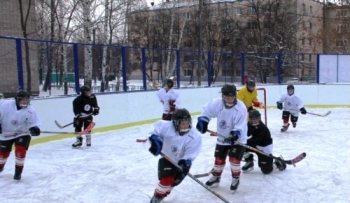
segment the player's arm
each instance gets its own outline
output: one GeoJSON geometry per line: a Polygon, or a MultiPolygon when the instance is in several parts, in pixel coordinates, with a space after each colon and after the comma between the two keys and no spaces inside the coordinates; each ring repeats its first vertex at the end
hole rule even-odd
{"type": "Polygon", "coordinates": [[[263,108],[264,106],[265,105],[261,102],[259,102],[256,88],[252,93],[252,103],[254,107],[258,107],[263,108]]]}

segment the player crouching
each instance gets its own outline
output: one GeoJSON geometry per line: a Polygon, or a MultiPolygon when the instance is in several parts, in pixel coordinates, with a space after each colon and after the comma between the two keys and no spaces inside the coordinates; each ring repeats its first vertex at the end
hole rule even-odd
{"type": "MultiPolygon", "coordinates": [[[[261,120],[261,116],[260,112],[256,110],[253,110],[249,112],[248,132],[248,136],[250,136],[247,141],[247,145],[258,149],[266,153],[271,154],[273,147],[273,140],[271,136],[270,132],[268,128],[261,120]]],[[[280,159],[276,159],[273,163],[273,159],[265,155],[258,153],[256,153],[258,157],[258,165],[263,174],[268,174],[272,172],[275,168],[281,171],[286,170],[286,164],[280,159]]],[[[247,151],[244,155],[244,161],[246,162],[242,169],[243,172],[247,172],[253,170],[254,166],[253,153],[252,154],[248,148],[247,151]]]]}

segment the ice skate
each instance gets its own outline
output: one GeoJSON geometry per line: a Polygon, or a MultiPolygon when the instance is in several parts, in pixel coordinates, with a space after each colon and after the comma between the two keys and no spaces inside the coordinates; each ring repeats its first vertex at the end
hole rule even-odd
{"type": "Polygon", "coordinates": [[[254,163],[253,154],[251,153],[245,153],[244,156],[244,161],[246,162],[244,166],[241,168],[243,172],[248,172],[254,169],[254,163]]]}
{"type": "Polygon", "coordinates": [[[73,149],[74,148],[81,147],[82,145],[83,140],[82,137],[77,137],[77,138],[76,142],[72,144],[73,149]]]}
{"type": "Polygon", "coordinates": [[[160,203],[164,198],[165,197],[161,197],[154,195],[151,199],[150,203],[160,203]]]}
{"type": "Polygon", "coordinates": [[[281,131],[282,132],[286,132],[288,129],[290,125],[289,122],[287,125],[283,125],[281,131]]]}
{"type": "Polygon", "coordinates": [[[234,193],[237,189],[239,185],[239,177],[232,177],[232,182],[230,188],[231,192],[234,193]]]}
{"type": "Polygon", "coordinates": [[[212,175],[212,176],[205,184],[209,187],[217,187],[219,185],[221,177],[220,176],[212,175]]]}
{"type": "Polygon", "coordinates": [[[91,134],[86,134],[86,146],[89,147],[91,146],[91,134]]]}
{"type": "Polygon", "coordinates": [[[23,169],[23,168],[16,167],[15,169],[14,180],[18,180],[17,181],[21,180],[21,176],[23,169]]]}
{"type": "Polygon", "coordinates": [[[298,123],[294,122],[292,123],[293,127],[294,128],[295,128],[297,124],[298,123]]]}

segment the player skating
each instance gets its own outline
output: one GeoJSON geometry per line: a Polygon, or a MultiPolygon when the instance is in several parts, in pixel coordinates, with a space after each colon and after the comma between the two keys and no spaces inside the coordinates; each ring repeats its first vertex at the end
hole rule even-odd
{"type": "Polygon", "coordinates": [[[172,115],[172,121],[166,121],[162,120],[158,121],[154,124],[154,129],[150,132],[151,136],[149,138],[151,145],[149,150],[153,155],[157,156],[162,153],[172,160],[175,163],[183,170],[181,170],[163,157],[158,160],[158,176],[159,182],[154,192],[154,195],[149,203],[159,203],[168,195],[169,195],[174,187],[179,185],[186,176],[190,169],[193,161],[196,159],[200,151],[202,143],[201,137],[197,130],[192,127],[192,119],[187,109],[176,109],[172,115]]]}
{"type": "MultiPolygon", "coordinates": [[[[73,123],[73,127],[75,128],[75,132],[81,132],[83,127],[85,129],[90,125],[93,120],[92,114],[93,115],[95,116],[99,114],[100,109],[98,105],[97,99],[95,95],[91,93],[91,88],[85,85],[80,88],[81,95],[80,95],[73,100],[73,111],[75,115],[73,123]]],[[[77,135],[76,140],[76,142],[72,144],[73,149],[74,148],[82,146],[83,142],[83,139],[81,135],[77,135]]],[[[90,132],[85,135],[86,137],[86,146],[90,147],[91,145],[91,134],[90,132]]]]}
{"type": "Polygon", "coordinates": [[[303,105],[302,101],[299,97],[294,94],[295,89],[293,85],[288,85],[287,88],[287,93],[282,95],[279,101],[277,101],[277,108],[281,110],[283,109],[282,115],[283,125],[281,129],[282,133],[283,132],[287,131],[290,125],[289,120],[290,120],[294,128],[296,127],[299,115],[299,111],[302,114],[306,114],[307,112],[303,105]]]}
{"type": "Polygon", "coordinates": [[[173,88],[174,84],[174,81],[170,79],[166,79],[164,83],[164,87],[159,90],[158,91],[156,95],[157,95],[157,97],[162,104],[163,106],[163,110],[162,119],[165,120],[171,120],[172,116],[171,116],[173,112],[174,112],[176,108],[180,108],[181,107],[179,95],[179,92],[177,91],[173,88]]]}
{"type": "Polygon", "coordinates": [[[31,136],[36,136],[40,135],[40,121],[34,108],[30,104],[30,96],[25,90],[20,90],[16,95],[14,100],[4,100],[0,102],[0,172],[2,172],[12,149],[13,144],[14,145],[15,155],[16,156],[15,163],[15,167],[14,180],[21,180],[21,175],[23,171],[26,154],[30,144],[31,136]]]}
{"type": "Polygon", "coordinates": [[[217,130],[218,136],[214,156],[215,158],[214,167],[212,171],[212,176],[206,183],[207,186],[212,187],[218,186],[220,182],[222,173],[225,166],[227,156],[228,156],[231,170],[232,180],[230,187],[230,191],[236,191],[239,185],[239,180],[241,171],[240,169],[241,165],[240,164],[245,148],[242,146],[235,144],[235,141],[245,144],[247,140],[247,109],[241,100],[237,100],[236,96],[237,92],[235,85],[225,84],[221,89],[222,97],[210,101],[204,106],[202,114],[198,118],[198,122],[196,128],[203,134],[207,132],[209,122],[211,118],[217,118],[217,130]]]}

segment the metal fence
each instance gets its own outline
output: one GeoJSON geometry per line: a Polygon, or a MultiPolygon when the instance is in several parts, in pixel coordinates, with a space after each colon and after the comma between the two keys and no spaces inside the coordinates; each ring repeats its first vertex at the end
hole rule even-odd
{"type": "Polygon", "coordinates": [[[320,58],[320,54],[298,53],[237,53],[227,50],[223,51],[213,50],[200,52],[196,50],[172,49],[137,47],[130,47],[118,45],[87,44],[81,43],[56,42],[32,39],[28,39],[0,36],[0,44],[2,48],[0,52],[0,69],[1,73],[0,92],[5,94],[15,92],[19,89],[29,89],[32,94],[38,94],[45,91],[49,96],[54,89],[61,95],[74,94],[79,92],[79,88],[84,82],[92,86],[94,92],[122,92],[157,89],[162,85],[162,81],[167,77],[173,78],[177,87],[191,87],[220,85],[227,83],[245,84],[246,80],[254,80],[259,84],[282,84],[286,83],[301,84],[318,83],[320,74],[320,58]]]}

